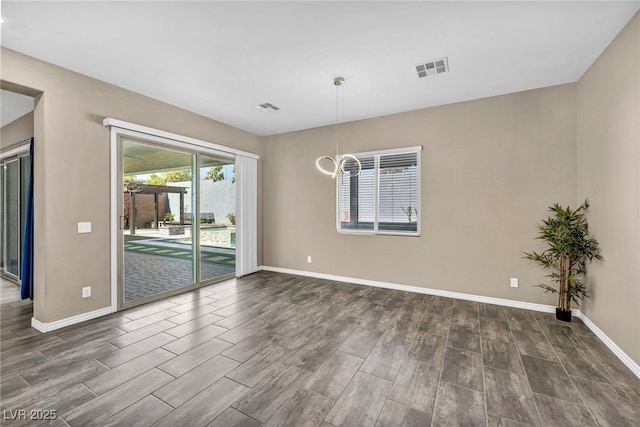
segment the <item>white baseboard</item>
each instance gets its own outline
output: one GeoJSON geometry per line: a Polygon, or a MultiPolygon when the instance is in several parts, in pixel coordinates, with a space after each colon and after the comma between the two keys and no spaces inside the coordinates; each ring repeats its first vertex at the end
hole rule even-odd
{"type": "Polygon", "coordinates": [[[46,323],[38,321],[36,318],[32,317],[31,322],[31,326],[40,332],[44,333],[65,327],[103,316],[113,313],[112,307],[106,307],[101,309],[66,318],[52,322],[46,323]]]}
{"type": "MultiPolygon", "coordinates": [[[[434,289],[407,285],[363,279],[299,270],[268,266],[260,266],[258,270],[270,271],[336,281],[411,292],[491,304],[509,307],[518,308],[551,313],[555,312],[555,306],[498,298],[434,289]]],[[[572,309],[572,314],[582,320],[589,328],[634,374],[640,378],[640,365],[632,359],[612,340],[578,309],[572,309]]]]}
{"type": "Polygon", "coordinates": [[[577,310],[577,317],[581,319],[585,324],[629,369],[640,379],[640,365],[632,359],[612,340],[600,329],[583,313],[577,310]]]}

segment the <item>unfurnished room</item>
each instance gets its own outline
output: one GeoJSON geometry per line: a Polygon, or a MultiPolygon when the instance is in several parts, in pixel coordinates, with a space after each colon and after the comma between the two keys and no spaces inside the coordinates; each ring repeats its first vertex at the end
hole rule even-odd
{"type": "Polygon", "coordinates": [[[1,1],[0,50],[0,424],[8,426],[191,426],[223,427],[490,426],[640,426],[640,1],[149,1],[1,1]]]}

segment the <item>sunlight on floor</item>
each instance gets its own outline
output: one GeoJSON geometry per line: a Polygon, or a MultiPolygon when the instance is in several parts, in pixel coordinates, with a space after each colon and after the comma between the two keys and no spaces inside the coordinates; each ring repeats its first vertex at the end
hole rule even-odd
{"type": "Polygon", "coordinates": [[[3,277],[0,277],[1,286],[0,287],[0,304],[6,304],[16,302],[21,300],[20,293],[20,289],[19,285],[3,277]]]}

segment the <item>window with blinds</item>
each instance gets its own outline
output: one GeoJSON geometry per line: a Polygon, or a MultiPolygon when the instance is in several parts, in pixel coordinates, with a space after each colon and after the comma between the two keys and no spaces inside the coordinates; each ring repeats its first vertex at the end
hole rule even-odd
{"type": "Polygon", "coordinates": [[[357,163],[349,159],[345,162],[344,171],[337,176],[337,228],[339,232],[358,233],[393,234],[415,236],[420,235],[420,157],[421,147],[406,148],[353,154],[361,162],[362,170],[356,177],[357,163]]]}

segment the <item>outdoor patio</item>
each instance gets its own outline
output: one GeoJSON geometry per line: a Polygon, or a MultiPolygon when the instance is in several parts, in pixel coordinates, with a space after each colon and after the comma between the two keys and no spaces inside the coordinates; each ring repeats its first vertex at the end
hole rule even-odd
{"type": "MultiPolygon", "coordinates": [[[[189,234],[168,237],[160,234],[157,230],[142,230],[138,229],[135,236],[125,235],[124,257],[125,279],[124,297],[127,302],[181,288],[192,284],[192,247],[189,234]]],[[[205,280],[224,275],[235,273],[235,248],[201,245],[201,279],[205,280]]]]}

